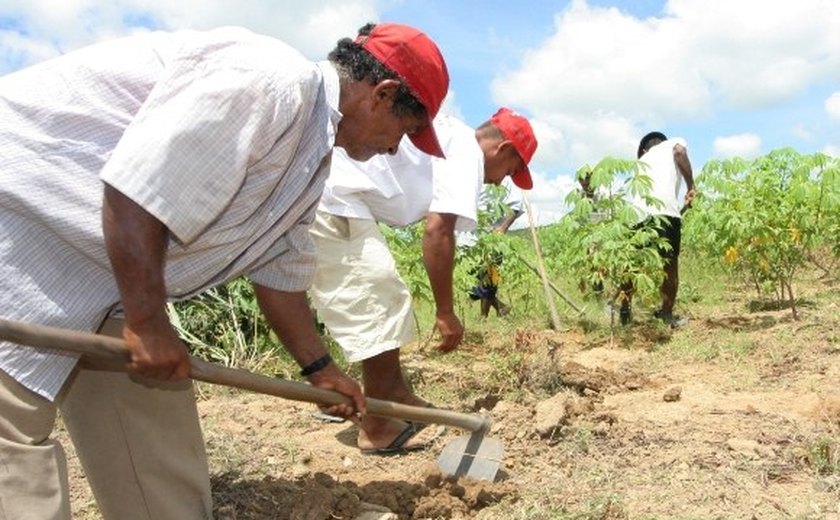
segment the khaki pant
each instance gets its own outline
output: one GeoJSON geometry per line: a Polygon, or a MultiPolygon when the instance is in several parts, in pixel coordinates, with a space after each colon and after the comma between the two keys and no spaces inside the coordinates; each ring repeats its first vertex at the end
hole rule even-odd
{"type": "MultiPolygon", "coordinates": [[[[191,381],[175,383],[136,382],[123,373],[78,369],[67,383],[57,403],[104,519],[111,520],[202,520],[212,517],[209,475],[191,381]]],[[[57,413],[57,406],[19,384],[0,370],[0,520],[71,520],[65,452],[59,444],[50,438],[57,413]]]]}
{"type": "Polygon", "coordinates": [[[408,288],[400,276],[391,252],[375,221],[371,220],[346,218],[319,211],[310,231],[317,250],[318,264],[309,294],[313,306],[335,341],[341,346],[348,361],[356,362],[371,358],[387,351],[398,349],[414,339],[414,326],[411,297],[408,288]]]}

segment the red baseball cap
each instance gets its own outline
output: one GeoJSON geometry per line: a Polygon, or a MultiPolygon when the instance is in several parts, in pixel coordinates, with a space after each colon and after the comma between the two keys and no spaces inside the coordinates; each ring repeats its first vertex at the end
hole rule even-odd
{"type": "Polygon", "coordinates": [[[408,136],[421,151],[443,158],[445,157],[431,122],[437,114],[449,88],[449,77],[447,67],[443,57],[435,43],[424,33],[410,26],[392,23],[379,23],[374,26],[368,35],[359,35],[354,41],[372,55],[386,67],[399,75],[413,95],[422,103],[428,114],[428,125],[421,131],[408,136]]]}
{"type": "Polygon", "coordinates": [[[515,185],[522,189],[528,190],[534,187],[528,164],[533,156],[538,144],[529,121],[523,116],[507,108],[502,107],[491,118],[491,123],[501,130],[512,143],[525,164],[523,168],[513,173],[512,178],[515,185]]]}

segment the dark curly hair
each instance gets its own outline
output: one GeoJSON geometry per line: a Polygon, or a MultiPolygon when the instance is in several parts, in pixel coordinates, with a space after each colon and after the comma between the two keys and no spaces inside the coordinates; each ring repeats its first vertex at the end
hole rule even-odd
{"type": "MultiPolygon", "coordinates": [[[[400,76],[386,67],[373,56],[350,38],[342,38],[337,42],[337,46],[329,53],[328,59],[336,65],[340,76],[355,81],[367,80],[373,86],[386,79],[399,79],[401,83],[397,91],[393,107],[393,113],[398,116],[413,116],[419,118],[427,118],[427,112],[424,106],[410,90],[400,76]]],[[[358,30],[359,35],[368,35],[377,24],[369,23],[358,30]]]]}
{"type": "Polygon", "coordinates": [[[653,141],[663,142],[667,140],[667,138],[664,133],[658,131],[654,131],[645,135],[640,141],[637,151],[637,158],[639,158],[651,147],[650,144],[653,141]]]}

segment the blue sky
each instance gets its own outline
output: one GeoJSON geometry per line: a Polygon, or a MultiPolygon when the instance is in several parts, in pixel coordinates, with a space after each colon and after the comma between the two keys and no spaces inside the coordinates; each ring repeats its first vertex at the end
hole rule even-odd
{"type": "Polygon", "coordinates": [[[239,25],[288,41],[311,59],[322,59],[339,37],[351,35],[366,21],[396,21],[419,26],[439,44],[448,62],[452,83],[446,109],[476,127],[500,106],[509,106],[529,116],[541,143],[531,164],[536,186],[528,196],[543,223],[561,214],[565,195],[572,186],[575,169],[609,155],[632,158],[639,138],[653,128],[687,139],[694,168],[699,171],[709,159],[739,156],[749,158],[789,145],[804,153],[824,152],[840,156],[840,5],[836,0],[649,0],[627,1],[593,0],[550,1],[538,0],[306,0],[177,0],[0,0],[0,75],[93,42],[153,28],[176,29],[239,25]]]}

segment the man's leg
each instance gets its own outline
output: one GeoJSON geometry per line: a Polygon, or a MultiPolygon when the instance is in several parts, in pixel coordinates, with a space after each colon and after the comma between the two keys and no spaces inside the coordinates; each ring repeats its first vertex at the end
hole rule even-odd
{"type": "Polygon", "coordinates": [[[481,304],[480,310],[482,318],[488,318],[490,309],[492,307],[492,303],[489,297],[485,297],[480,300],[481,304]]]}
{"type": "Polygon", "coordinates": [[[319,212],[310,231],[317,250],[318,264],[309,295],[313,306],[332,337],[341,347],[347,359],[352,362],[362,361],[387,351],[396,350],[414,338],[414,323],[410,293],[397,271],[396,264],[386,242],[375,221],[343,218],[319,212]]]}
{"type": "Polygon", "coordinates": [[[494,308],[496,311],[498,317],[505,317],[509,313],[509,309],[507,305],[502,302],[497,296],[494,296],[492,303],[494,308]]]}
{"type": "MultiPolygon", "coordinates": [[[[632,321],[632,301],[635,289],[632,279],[624,282],[620,285],[618,294],[616,295],[616,299],[620,305],[619,314],[620,323],[623,325],[629,325],[632,321]]],[[[633,231],[637,232],[650,226],[654,225],[654,219],[650,217],[632,227],[633,231]]]]}
{"type": "Polygon", "coordinates": [[[625,282],[620,287],[617,297],[620,304],[619,315],[620,323],[623,325],[628,325],[632,320],[632,313],[631,309],[634,290],[634,285],[630,282],[625,282]]]}
{"type": "Polygon", "coordinates": [[[671,247],[670,251],[663,252],[665,277],[660,288],[662,299],[662,315],[671,315],[674,307],[678,290],[679,279],[678,276],[678,262],[681,246],[681,219],[674,217],[668,217],[662,233],[671,247]]]}
{"type": "MultiPolygon", "coordinates": [[[[95,370],[78,370],[60,406],[61,413],[104,518],[110,520],[201,520],[213,518],[208,467],[191,380],[172,383],[148,380],[133,380],[128,374],[95,370]]],[[[120,320],[109,321],[101,332],[116,336],[122,329],[120,320]]]]}
{"type": "MultiPolygon", "coordinates": [[[[397,402],[414,406],[428,406],[427,402],[413,394],[403,374],[399,360],[400,351],[397,349],[384,352],[362,361],[363,383],[365,395],[369,397],[397,402]]],[[[360,448],[383,447],[387,446],[408,426],[405,422],[383,417],[368,415],[364,420],[359,436],[358,443],[360,448]]],[[[415,444],[420,444],[419,440],[409,439],[402,447],[409,448],[415,444]]]]}
{"type": "Polygon", "coordinates": [[[674,307],[678,290],[679,279],[678,278],[678,258],[675,257],[666,261],[665,270],[665,277],[661,285],[660,290],[662,298],[662,305],[661,310],[663,315],[671,315],[674,307]]]}
{"type": "Polygon", "coordinates": [[[661,309],[655,312],[655,316],[674,328],[681,327],[687,323],[687,319],[674,315],[673,311],[678,291],[679,279],[679,265],[678,261],[680,252],[681,240],[681,219],[674,217],[668,217],[667,222],[663,229],[663,235],[669,242],[671,249],[667,251],[660,251],[664,261],[664,278],[660,288],[662,303],[661,309]]]}
{"type": "Polygon", "coordinates": [[[662,299],[662,307],[654,313],[655,317],[661,320],[672,328],[680,328],[688,323],[687,318],[673,314],[678,288],[678,259],[675,257],[667,261],[665,268],[665,277],[660,288],[662,299]]]}
{"type": "Polygon", "coordinates": [[[384,398],[398,402],[415,406],[428,406],[427,402],[413,394],[404,376],[400,363],[400,351],[397,349],[384,352],[378,355],[362,361],[363,375],[363,385],[368,396],[378,398],[384,398]]]}
{"type": "MultiPolygon", "coordinates": [[[[395,262],[385,240],[374,221],[339,217],[319,212],[310,231],[317,249],[318,265],[310,294],[312,303],[334,340],[341,346],[347,360],[362,363],[363,387],[366,396],[413,405],[425,405],[424,401],[413,395],[402,374],[400,363],[400,347],[413,338],[413,320],[410,293],[397,272],[395,262]]],[[[360,429],[358,443],[360,449],[385,448],[408,427],[407,422],[368,415],[360,429]]],[[[415,439],[409,439],[403,447],[408,447],[415,443],[415,439]]]]}
{"type": "Polygon", "coordinates": [[[66,459],[64,451],[58,442],[49,438],[54,426],[56,415],[56,405],[25,388],[0,369],[0,520],[71,520],[66,459]]]}

